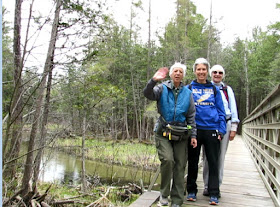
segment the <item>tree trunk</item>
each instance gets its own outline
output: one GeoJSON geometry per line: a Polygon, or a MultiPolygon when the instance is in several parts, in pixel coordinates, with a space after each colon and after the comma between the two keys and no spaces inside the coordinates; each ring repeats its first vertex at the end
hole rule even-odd
{"type": "Polygon", "coordinates": [[[132,61],[131,64],[131,81],[132,91],[133,95],[132,93],[133,99],[134,114],[135,120],[134,118],[135,127],[132,128],[134,131],[134,128],[136,128],[136,133],[138,138],[140,138],[139,131],[139,125],[138,116],[137,103],[136,99],[135,84],[132,69],[133,71],[132,65],[132,61]]]}
{"type": "Polygon", "coordinates": [[[124,103],[125,101],[124,106],[124,120],[125,124],[124,122],[126,133],[126,138],[129,139],[130,139],[130,136],[128,124],[128,117],[127,104],[127,100],[125,97],[124,103]]]}
{"type": "Polygon", "coordinates": [[[85,192],[87,191],[86,179],[86,175],[85,158],[85,145],[86,129],[86,115],[84,115],[83,120],[83,127],[82,144],[82,191],[85,192]]]}
{"type": "MultiPolygon", "coordinates": [[[[147,76],[146,80],[148,81],[151,77],[151,0],[149,0],[149,11],[148,28],[148,46],[147,63],[147,76]]],[[[145,116],[145,112],[147,105],[147,100],[148,99],[144,98],[144,102],[142,119],[142,123],[140,127],[141,131],[140,135],[141,137],[142,138],[147,139],[146,133],[145,133],[147,129],[146,130],[147,117],[145,116]]]]}
{"type": "Polygon", "coordinates": [[[244,67],[245,77],[245,81],[246,97],[246,116],[250,115],[249,114],[249,84],[248,73],[247,54],[247,42],[245,42],[244,57],[244,67]]]}
{"type": "Polygon", "coordinates": [[[116,141],[117,137],[116,122],[116,114],[114,113],[114,109],[112,108],[111,112],[110,125],[111,131],[111,135],[112,139],[115,139],[116,141]]]}
{"type": "Polygon", "coordinates": [[[210,61],[211,44],[212,30],[212,0],[211,0],[210,13],[210,17],[209,22],[210,20],[209,26],[208,39],[208,43],[207,56],[207,60],[210,61]]]}
{"type": "MultiPolygon", "coordinates": [[[[15,10],[14,29],[14,44],[13,48],[14,52],[14,91],[10,106],[9,116],[8,118],[6,135],[5,142],[3,146],[3,154],[6,154],[5,157],[6,159],[11,160],[18,156],[20,150],[20,146],[22,139],[22,120],[23,122],[22,113],[22,77],[21,79],[22,72],[21,49],[21,8],[23,0],[16,0],[15,10]],[[7,155],[5,151],[10,138],[11,133],[11,141],[9,146],[10,148],[7,153],[7,155]],[[10,132],[12,126],[12,132],[10,132]]],[[[16,159],[14,162],[10,163],[5,170],[4,173],[5,177],[7,175],[11,177],[14,177],[16,169],[16,159]]]]}
{"type": "MultiPolygon", "coordinates": [[[[52,67],[51,67],[48,75],[47,90],[46,97],[43,114],[42,120],[42,124],[41,126],[39,146],[42,147],[46,144],[46,139],[47,129],[46,127],[48,122],[49,108],[51,91],[52,81],[52,71],[53,67],[52,67]]],[[[34,173],[33,180],[33,185],[37,182],[39,175],[40,170],[41,160],[43,153],[44,148],[40,148],[36,156],[35,161],[34,173]]],[[[52,63],[51,65],[53,66],[53,60],[52,58],[52,63]]]]}
{"type": "Polygon", "coordinates": [[[22,185],[23,192],[22,193],[23,196],[29,192],[31,188],[32,187],[28,184],[31,180],[32,176],[33,160],[33,154],[34,156],[33,149],[34,149],[36,136],[39,123],[39,119],[41,112],[41,107],[43,100],[43,96],[45,88],[47,76],[50,70],[53,68],[52,64],[53,56],[54,58],[55,45],[57,37],[58,26],[59,20],[59,15],[61,7],[62,1],[58,0],[56,6],[55,16],[54,21],[52,27],[51,37],[50,41],[46,60],[43,73],[42,76],[42,80],[39,87],[38,97],[37,97],[35,105],[35,111],[31,130],[29,142],[28,147],[28,152],[31,152],[27,156],[25,164],[22,185]]]}
{"type": "MultiPolygon", "coordinates": [[[[132,49],[132,47],[130,47],[130,58],[129,56],[130,66],[131,84],[132,90],[133,102],[134,114],[135,120],[134,118],[133,122],[136,125],[132,127],[132,132],[135,137],[134,132],[135,128],[136,130],[136,134],[139,139],[140,139],[140,133],[139,124],[138,117],[139,119],[137,107],[136,93],[135,86],[136,84],[134,78],[135,71],[133,67],[134,63],[132,59],[132,58],[134,55],[132,49]]],[[[134,16],[133,7],[133,1],[131,7],[130,25],[130,43],[132,44],[132,38],[133,20],[134,16]]]]}
{"type": "Polygon", "coordinates": [[[188,26],[190,19],[190,2],[189,0],[185,0],[187,1],[186,6],[186,17],[185,15],[186,20],[184,21],[186,21],[185,26],[185,41],[184,41],[185,43],[183,47],[184,48],[183,59],[185,61],[187,61],[189,53],[188,50],[189,52],[188,46],[187,48],[188,44],[188,35],[187,37],[188,31],[188,26]]]}

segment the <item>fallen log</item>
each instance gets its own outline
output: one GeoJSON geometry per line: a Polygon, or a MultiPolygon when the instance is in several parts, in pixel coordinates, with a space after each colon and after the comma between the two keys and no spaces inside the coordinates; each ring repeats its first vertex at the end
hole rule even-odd
{"type": "Polygon", "coordinates": [[[74,200],[61,200],[57,201],[53,201],[52,200],[51,205],[58,205],[69,204],[73,204],[78,202],[80,201],[74,200]]]}

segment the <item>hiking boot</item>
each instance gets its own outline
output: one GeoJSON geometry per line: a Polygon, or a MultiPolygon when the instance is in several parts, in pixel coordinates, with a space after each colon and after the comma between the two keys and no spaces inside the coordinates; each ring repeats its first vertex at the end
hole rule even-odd
{"type": "Polygon", "coordinates": [[[195,193],[189,193],[187,197],[187,201],[194,201],[192,202],[196,201],[196,197],[195,193]]]}
{"type": "Polygon", "coordinates": [[[164,196],[160,195],[160,199],[159,202],[160,206],[168,206],[168,198],[166,197],[162,197],[164,196]]]}
{"type": "Polygon", "coordinates": [[[210,205],[218,205],[219,201],[217,197],[213,196],[211,196],[209,202],[210,205]]]}
{"type": "Polygon", "coordinates": [[[207,188],[205,188],[203,192],[204,197],[205,196],[209,196],[209,193],[207,188]]]}

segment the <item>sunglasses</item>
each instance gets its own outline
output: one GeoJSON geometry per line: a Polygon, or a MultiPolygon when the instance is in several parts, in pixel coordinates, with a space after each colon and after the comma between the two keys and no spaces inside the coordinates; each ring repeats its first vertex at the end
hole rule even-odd
{"type": "Polygon", "coordinates": [[[218,71],[214,71],[211,73],[217,74],[217,73],[221,75],[224,73],[222,71],[216,72],[218,71]]]}

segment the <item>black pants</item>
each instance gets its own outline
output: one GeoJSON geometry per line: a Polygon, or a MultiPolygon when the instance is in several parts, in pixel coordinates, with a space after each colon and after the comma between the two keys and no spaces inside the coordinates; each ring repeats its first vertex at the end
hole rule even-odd
{"type": "Polygon", "coordinates": [[[196,182],[198,174],[198,165],[201,147],[201,145],[204,145],[205,151],[209,166],[209,174],[208,191],[211,196],[217,196],[218,198],[219,192],[219,173],[218,166],[220,150],[220,140],[218,140],[218,133],[214,130],[203,130],[197,129],[197,147],[193,148],[189,143],[188,146],[188,168],[187,185],[187,189],[188,193],[193,193],[197,194],[197,186],[196,182]]]}

